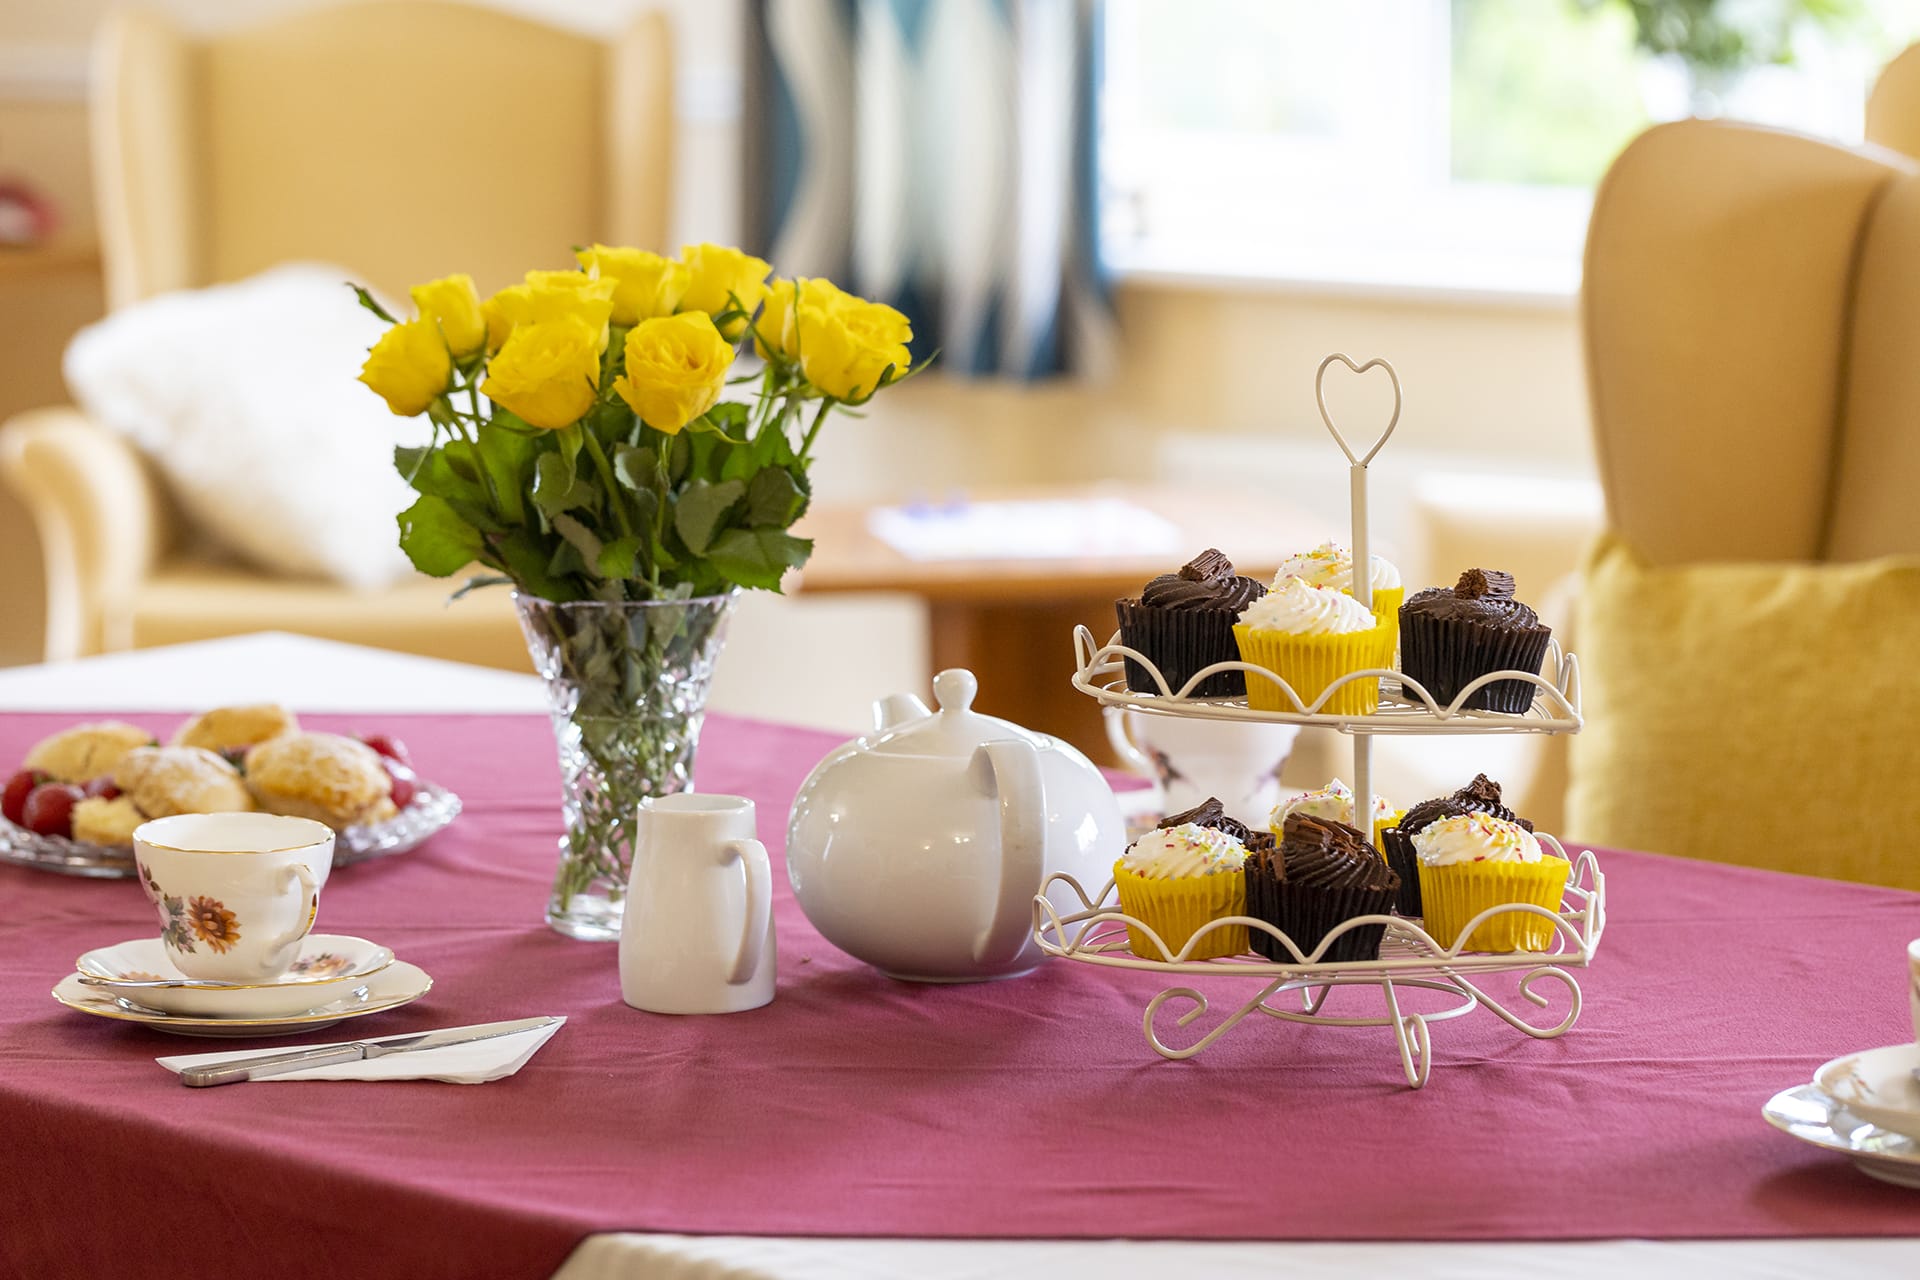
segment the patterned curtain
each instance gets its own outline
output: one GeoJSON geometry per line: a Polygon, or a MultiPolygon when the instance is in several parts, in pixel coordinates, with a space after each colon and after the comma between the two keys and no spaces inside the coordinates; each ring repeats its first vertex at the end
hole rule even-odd
{"type": "Polygon", "coordinates": [[[1098,0],[754,0],[749,4],[746,211],[749,241],[787,275],[826,275],[848,289],[898,306],[913,320],[916,353],[941,352],[939,367],[949,373],[1034,378],[1062,372],[1097,374],[1108,368],[1113,342],[1111,303],[1098,261],[1095,103],[1099,77],[1098,0]]]}

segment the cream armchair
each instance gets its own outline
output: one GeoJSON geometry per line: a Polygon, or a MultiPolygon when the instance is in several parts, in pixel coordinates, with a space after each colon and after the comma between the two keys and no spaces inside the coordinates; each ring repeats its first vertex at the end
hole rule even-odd
{"type": "MultiPolygon", "coordinates": [[[[237,279],[294,258],[338,263],[398,297],[411,282],[464,270],[488,291],[588,240],[661,245],[668,229],[672,126],[671,33],[663,16],[649,13],[611,44],[461,3],[380,0],[302,13],[215,38],[190,38],[155,14],[124,11],[105,20],[94,55],[92,116],[95,181],[110,307],[171,290],[237,279]]],[[[528,663],[505,596],[484,592],[447,606],[447,583],[423,578],[374,594],[273,577],[214,558],[194,547],[150,467],[126,443],[68,408],[21,414],[0,430],[0,472],[33,516],[46,562],[48,659],[272,628],[507,667],[528,663]]]]}

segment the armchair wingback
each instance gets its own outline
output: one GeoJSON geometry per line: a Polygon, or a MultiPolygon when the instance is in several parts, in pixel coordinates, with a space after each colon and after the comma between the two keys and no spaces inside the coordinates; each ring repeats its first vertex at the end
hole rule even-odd
{"type": "MultiPolygon", "coordinates": [[[[484,291],[511,282],[531,266],[565,266],[565,247],[594,240],[661,247],[668,235],[673,129],[672,35],[664,15],[649,13],[608,43],[473,5],[431,0],[373,0],[300,12],[217,36],[190,35],[153,12],[119,11],[105,19],[95,49],[91,119],[96,195],[110,306],[120,307],[162,292],[235,280],[289,259],[334,262],[399,298],[409,283],[466,270],[484,291]]],[[[46,562],[48,658],[276,627],[466,660],[524,666],[525,655],[506,599],[475,596],[447,608],[441,584],[419,579],[378,594],[275,578],[213,558],[176,536],[162,487],[126,442],[66,409],[17,418],[0,431],[0,474],[33,514],[46,562]]]]}

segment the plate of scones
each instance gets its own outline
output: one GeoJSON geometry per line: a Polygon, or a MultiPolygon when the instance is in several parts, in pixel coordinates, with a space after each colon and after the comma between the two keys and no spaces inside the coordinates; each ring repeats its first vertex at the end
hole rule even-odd
{"type": "Polygon", "coordinates": [[[259,811],[313,818],[336,830],[335,867],[412,850],[450,823],[462,807],[455,794],[417,776],[404,745],[382,733],[357,736],[303,730],[293,712],[275,703],[217,708],[191,717],[163,744],[147,729],[116,721],[97,721],[64,728],[35,744],[0,793],[0,860],[76,875],[114,878],[133,875],[132,832],[147,820],[187,813],[259,811]]]}

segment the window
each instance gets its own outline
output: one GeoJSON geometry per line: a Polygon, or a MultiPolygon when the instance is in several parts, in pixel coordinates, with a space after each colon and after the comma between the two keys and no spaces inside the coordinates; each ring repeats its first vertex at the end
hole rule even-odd
{"type": "Polygon", "coordinates": [[[1774,0],[1774,27],[1752,37],[1761,57],[1788,10],[1817,9],[1838,15],[1823,23],[1805,17],[1791,25],[1791,65],[1763,65],[1738,73],[1691,72],[1677,55],[1650,56],[1637,49],[1634,9],[1672,8],[1655,0],[1244,0],[1108,0],[1102,116],[1103,253],[1122,274],[1313,282],[1350,288],[1565,300],[1577,289],[1580,251],[1593,186],[1619,148],[1655,120],[1718,113],[1858,142],[1866,90],[1879,66],[1920,32],[1920,15],[1908,0],[1774,0]]]}

